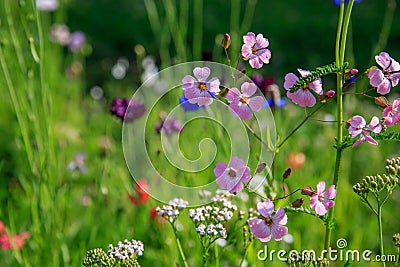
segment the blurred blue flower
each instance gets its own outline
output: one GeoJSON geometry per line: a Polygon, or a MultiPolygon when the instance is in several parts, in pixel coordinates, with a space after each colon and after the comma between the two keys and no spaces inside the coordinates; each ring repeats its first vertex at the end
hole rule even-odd
{"type": "Polygon", "coordinates": [[[85,162],[86,158],[85,154],[81,153],[77,153],[74,157],[74,160],[69,163],[67,167],[67,168],[69,171],[73,171],[78,170],[81,174],[86,173],[86,167],[85,162]]]}
{"type": "MultiPolygon", "coordinates": [[[[333,3],[338,6],[340,6],[341,0],[333,0],[333,3]]],[[[354,3],[358,3],[362,1],[360,0],[355,0],[354,3]]],[[[344,0],[344,2],[346,5],[349,1],[350,0],[344,0]]]]}
{"type": "Polygon", "coordinates": [[[273,108],[274,107],[281,108],[287,105],[285,104],[287,103],[285,98],[280,98],[278,102],[277,100],[277,104],[273,99],[266,99],[263,104],[263,106],[264,108],[269,107],[273,108]]]}
{"type": "Polygon", "coordinates": [[[189,102],[187,98],[183,95],[182,95],[179,100],[181,108],[185,111],[196,111],[200,108],[198,104],[193,104],[189,102]]]}

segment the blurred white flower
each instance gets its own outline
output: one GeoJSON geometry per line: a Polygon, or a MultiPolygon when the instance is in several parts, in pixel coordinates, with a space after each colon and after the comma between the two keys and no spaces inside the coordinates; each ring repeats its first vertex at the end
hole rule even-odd
{"type": "Polygon", "coordinates": [[[59,5],[59,4],[58,0],[36,0],[36,5],[39,10],[44,11],[53,11],[57,9],[59,5]]]}

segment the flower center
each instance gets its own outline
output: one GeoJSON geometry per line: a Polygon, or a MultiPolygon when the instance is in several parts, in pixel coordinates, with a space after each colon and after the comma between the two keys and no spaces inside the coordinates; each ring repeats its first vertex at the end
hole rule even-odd
{"type": "Polygon", "coordinates": [[[272,218],[268,217],[266,219],[265,217],[265,222],[267,225],[271,225],[273,222],[272,223],[272,218]]]}
{"type": "Polygon", "coordinates": [[[207,89],[207,87],[205,83],[203,82],[199,82],[198,85],[198,89],[201,91],[206,91],[207,89]]]}
{"type": "Polygon", "coordinates": [[[232,178],[236,178],[237,174],[236,173],[233,169],[230,169],[228,175],[232,178]]]}
{"type": "Polygon", "coordinates": [[[252,48],[252,54],[255,54],[253,55],[257,54],[257,50],[258,51],[256,47],[255,48],[255,44],[252,48]]]}
{"type": "Polygon", "coordinates": [[[243,104],[248,104],[248,97],[244,96],[243,96],[238,100],[243,104]]]}

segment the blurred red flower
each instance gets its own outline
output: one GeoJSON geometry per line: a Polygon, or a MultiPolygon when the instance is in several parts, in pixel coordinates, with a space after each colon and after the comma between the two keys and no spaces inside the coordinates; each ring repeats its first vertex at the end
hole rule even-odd
{"type": "Polygon", "coordinates": [[[30,237],[30,235],[28,232],[24,232],[17,234],[15,234],[12,238],[13,242],[11,242],[10,237],[7,233],[6,233],[4,224],[1,220],[0,223],[0,248],[3,250],[9,250],[13,249],[13,245],[15,245],[16,249],[22,249],[24,245],[24,240],[30,237]]]}
{"type": "Polygon", "coordinates": [[[137,180],[135,184],[136,192],[134,193],[128,193],[128,197],[133,205],[142,205],[146,204],[149,198],[149,193],[148,195],[149,187],[146,179],[142,178],[141,179],[137,180]]]}

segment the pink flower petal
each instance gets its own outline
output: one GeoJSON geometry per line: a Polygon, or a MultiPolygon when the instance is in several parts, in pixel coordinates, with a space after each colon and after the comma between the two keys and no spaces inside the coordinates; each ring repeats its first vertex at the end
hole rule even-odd
{"type": "Polygon", "coordinates": [[[254,234],[255,237],[259,239],[263,242],[267,242],[270,240],[271,236],[271,232],[269,227],[265,224],[264,220],[259,219],[257,218],[253,218],[255,219],[251,219],[249,222],[250,231],[254,234]]]}
{"type": "Polygon", "coordinates": [[[261,96],[258,96],[251,98],[249,102],[249,105],[253,111],[257,112],[261,110],[263,106],[264,98],[261,96]]]}
{"type": "Polygon", "coordinates": [[[230,103],[236,100],[238,101],[241,94],[240,93],[238,89],[234,87],[233,88],[229,88],[228,91],[226,98],[229,103],[230,103]]]}
{"type": "Polygon", "coordinates": [[[241,192],[243,190],[243,186],[241,182],[239,182],[231,188],[228,188],[228,191],[231,193],[235,194],[241,192]]]}
{"type": "Polygon", "coordinates": [[[215,169],[214,167],[214,175],[217,177],[221,176],[228,167],[226,163],[224,162],[219,162],[216,165],[215,169]]]}
{"type": "Polygon", "coordinates": [[[370,123],[367,127],[367,129],[375,133],[380,133],[382,129],[382,127],[380,123],[380,120],[377,118],[379,117],[373,116],[373,118],[372,118],[370,123]]]}
{"type": "Polygon", "coordinates": [[[213,92],[211,93],[218,94],[220,91],[220,87],[219,89],[220,83],[219,79],[218,79],[214,77],[213,78],[209,80],[206,84],[207,84],[207,87],[208,91],[213,92]]]}
{"type": "Polygon", "coordinates": [[[280,207],[277,211],[275,215],[272,219],[273,223],[279,225],[286,225],[287,221],[287,216],[283,208],[280,207]]]}
{"type": "Polygon", "coordinates": [[[370,79],[370,85],[374,87],[378,87],[383,81],[384,79],[384,75],[382,71],[376,68],[374,68],[370,70],[368,74],[368,78],[370,79]]]}
{"type": "Polygon", "coordinates": [[[250,58],[252,55],[253,57],[252,46],[245,44],[243,45],[242,46],[242,50],[241,48],[242,56],[245,58],[250,58]]]}
{"type": "Polygon", "coordinates": [[[316,194],[314,194],[314,195],[310,197],[310,207],[314,209],[315,209],[316,206],[319,201],[318,199],[318,195],[316,194]]]}
{"type": "Polygon", "coordinates": [[[272,214],[274,210],[274,203],[270,200],[266,200],[265,202],[261,202],[257,203],[257,209],[262,216],[267,218],[271,217],[272,214]]]}
{"type": "Polygon", "coordinates": [[[256,37],[256,42],[260,48],[265,48],[269,46],[269,42],[268,39],[264,38],[262,34],[258,34],[256,37]]]}
{"type": "Polygon", "coordinates": [[[256,40],[256,37],[254,33],[252,32],[248,32],[247,34],[243,36],[243,42],[247,45],[251,46],[251,47],[255,44],[256,40]]]}
{"type": "Polygon", "coordinates": [[[242,176],[241,177],[241,181],[244,182],[249,182],[251,178],[252,177],[250,172],[250,168],[246,166],[245,171],[244,171],[242,176]]]}
{"type": "Polygon", "coordinates": [[[334,199],[336,196],[336,192],[335,185],[331,185],[322,195],[324,197],[328,199],[334,199]]]}
{"type": "Polygon", "coordinates": [[[199,68],[201,67],[196,67],[193,71],[195,77],[201,82],[205,82],[206,80],[209,76],[211,72],[209,68],[207,67],[199,68]]]}
{"type": "Polygon", "coordinates": [[[271,53],[269,49],[264,49],[260,50],[261,54],[259,54],[259,58],[263,63],[268,64],[271,58],[271,53]]]}
{"type": "Polygon", "coordinates": [[[322,203],[326,210],[327,210],[333,207],[335,203],[333,200],[322,200],[322,203]]]}
{"type": "Polygon", "coordinates": [[[378,142],[371,137],[369,133],[365,133],[364,136],[366,141],[371,144],[376,145],[378,145],[378,142]]]}
{"type": "Polygon", "coordinates": [[[297,104],[303,107],[311,107],[315,105],[316,104],[316,100],[312,93],[308,90],[307,89],[305,90],[301,88],[296,91],[292,93],[289,90],[287,93],[288,98],[290,98],[291,99],[293,103],[297,104]]]}
{"type": "Polygon", "coordinates": [[[306,77],[307,75],[311,74],[311,72],[307,70],[299,69],[300,68],[297,69],[299,73],[300,73],[302,77],[306,77]]]}
{"type": "Polygon", "coordinates": [[[382,95],[388,94],[390,91],[392,86],[389,80],[385,78],[384,78],[382,82],[377,88],[377,92],[382,95]]]}
{"type": "Polygon", "coordinates": [[[253,68],[258,69],[262,67],[263,66],[262,61],[261,63],[258,57],[253,57],[255,58],[251,58],[249,61],[250,66],[253,68]]]}
{"type": "MultiPolygon", "coordinates": [[[[210,96],[205,96],[207,97],[201,97],[197,98],[197,104],[200,106],[208,106],[212,104],[213,100],[214,99],[210,96]]],[[[190,100],[189,101],[190,103],[190,100]]]]}
{"type": "Polygon", "coordinates": [[[321,216],[325,215],[327,213],[327,209],[325,207],[322,202],[318,201],[316,204],[315,209],[316,213],[321,216]]]}
{"type": "Polygon", "coordinates": [[[317,94],[322,95],[323,93],[322,84],[322,80],[319,78],[315,80],[309,84],[309,88],[317,93],[317,94]]]}
{"type": "Polygon", "coordinates": [[[324,181],[320,181],[317,185],[317,194],[320,195],[324,192],[326,185],[324,181]]]}
{"type": "Polygon", "coordinates": [[[280,226],[273,224],[271,227],[272,231],[272,235],[273,237],[276,241],[280,241],[283,237],[284,236],[288,233],[288,228],[284,226],[280,226]]]}
{"type": "Polygon", "coordinates": [[[375,59],[378,65],[383,69],[387,69],[391,63],[391,58],[388,53],[384,52],[381,52],[379,55],[375,56],[375,59]]]}
{"type": "Polygon", "coordinates": [[[291,87],[298,81],[298,77],[296,75],[292,73],[289,73],[285,75],[285,78],[284,87],[286,90],[290,90],[291,87]]]}
{"type": "Polygon", "coordinates": [[[361,135],[359,139],[353,144],[352,148],[353,148],[357,146],[366,141],[365,137],[362,135],[361,135]]]}
{"type": "Polygon", "coordinates": [[[230,161],[228,165],[234,169],[238,169],[242,167],[246,166],[245,161],[242,159],[236,156],[233,156],[230,161]]]}
{"type": "Polygon", "coordinates": [[[236,102],[232,102],[229,107],[229,109],[233,115],[238,117],[242,120],[248,120],[252,118],[253,114],[249,107],[246,105],[240,104],[240,102],[238,101],[236,102]]]}
{"type": "Polygon", "coordinates": [[[244,96],[250,97],[251,96],[257,91],[257,87],[254,83],[244,82],[241,86],[241,90],[244,96]]]}
{"type": "Polygon", "coordinates": [[[189,88],[192,88],[193,87],[195,82],[196,82],[194,78],[192,76],[188,75],[186,75],[182,80],[182,86],[183,90],[185,90],[189,88]]]}

